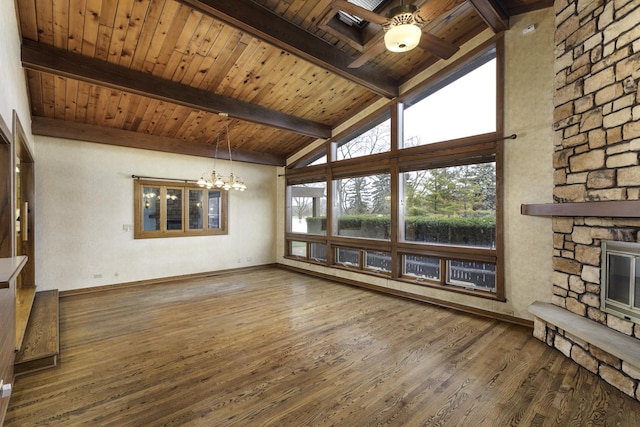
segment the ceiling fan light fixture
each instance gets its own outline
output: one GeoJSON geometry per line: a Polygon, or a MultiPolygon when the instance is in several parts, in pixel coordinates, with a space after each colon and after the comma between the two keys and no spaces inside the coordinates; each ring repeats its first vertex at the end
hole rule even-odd
{"type": "Polygon", "coordinates": [[[388,50],[394,52],[405,52],[411,50],[416,47],[419,43],[422,31],[418,26],[412,23],[403,23],[405,24],[394,25],[389,27],[384,36],[385,45],[388,50]]]}

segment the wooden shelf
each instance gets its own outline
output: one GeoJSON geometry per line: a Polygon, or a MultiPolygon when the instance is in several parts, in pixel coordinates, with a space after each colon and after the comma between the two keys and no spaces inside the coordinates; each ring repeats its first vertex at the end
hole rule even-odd
{"type": "Polygon", "coordinates": [[[521,215],[544,216],[584,217],[602,217],[625,218],[640,218],[640,201],[632,200],[634,201],[605,201],[589,202],[567,203],[526,204],[521,204],[521,215]]]}
{"type": "Polygon", "coordinates": [[[0,288],[9,288],[11,280],[18,276],[18,275],[28,260],[26,256],[18,256],[16,257],[4,258],[0,258],[0,288]]]}

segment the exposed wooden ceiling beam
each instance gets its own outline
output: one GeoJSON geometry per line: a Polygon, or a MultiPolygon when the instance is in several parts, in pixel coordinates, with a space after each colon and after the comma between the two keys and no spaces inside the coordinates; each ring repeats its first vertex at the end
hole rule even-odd
{"type": "Polygon", "coordinates": [[[501,3],[503,4],[504,8],[510,18],[511,17],[520,14],[534,11],[555,6],[554,5],[554,0],[534,0],[536,1],[514,0],[508,1],[502,0],[501,3]]]}
{"type": "Polygon", "coordinates": [[[225,112],[231,117],[278,128],[317,138],[330,138],[332,128],[329,126],[223,96],[144,73],[47,45],[24,39],[22,47],[22,63],[25,68],[48,73],[124,91],[196,109],[214,113],[225,112]]]}
{"type": "MultiPolygon", "coordinates": [[[[32,120],[32,134],[37,135],[48,136],[111,145],[180,154],[214,158],[215,146],[211,145],[152,135],[117,129],[34,116],[32,120]]],[[[266,153],[261,153],[232,149],[232,159],[236,161],[275,166],[286,166],[286,159],[266,153]]],[[[219,150],[217,157],[223,159],[229,159],[227,150],[219,150]]]]}
{"type": "Polygon", "coordinates": [[[496,33],[500,33],[509,29],[509,18],[502,6],[495,0],[469,0],[480,16],[491,29],[496,33]]]}
{"type": "Polygon", "coordinates": [[[398,94],[398,83],[371,67],[365,66],[355,69],[349,67],[354,58],[318,37],[302,29],[267,9],[249,0],[176,0],[182,3],[246,32],[257,38],[276,46],[359,85],[375,93],[388,98],[395,98],[398,94]]]}

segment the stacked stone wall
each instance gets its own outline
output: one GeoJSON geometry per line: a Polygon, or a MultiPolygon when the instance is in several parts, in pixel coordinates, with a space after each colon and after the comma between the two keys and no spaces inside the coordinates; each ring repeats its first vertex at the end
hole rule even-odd
{"type": "MultiPolygon", "coordinates": [[[[640,7],[639,0],[556,0],[554,123],[554,199],[557,203],[640,199],[640,7]]],[[[573,218],[555,217],[553,221],[554,238],[552,303],[627,335],[640,338],[640,325],[603,312],[600,308],[601,240],[640,242],[640,219],[592,218],[573,218]]],[[[626,393],[640,400],[640,371],[605,352],[536,319],[536,336],[626,393]]]]}

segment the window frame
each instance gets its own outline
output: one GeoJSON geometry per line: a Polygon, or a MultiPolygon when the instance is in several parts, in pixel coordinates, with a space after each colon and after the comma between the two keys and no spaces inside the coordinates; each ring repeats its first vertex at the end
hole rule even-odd
{"type": "Polygon", "coordinates": [[[138,239],[200,236],[223,235],[228,234],[227,224],[228,192],[221,189],[209,189],[198,186],[195,182],[185,181],[167,181],[136,178],[134,182],[134,238],[138,239]],[[143,197],[144,189],[149,187],[158,188],[160,203],[159,211],[160,217],[160,230],[144,230],[144,208],[145,198],[143,197]],[[180,190],[182,194],[181,203],[181,211],[182,225],[180,229],[171,229],[167,227],[167,190],[180,190]],[[191,190],[202,191],[202,229],[192,229],[189,224],[189,195],[191,190]],[[219,228],[209,228],[208,211],[209,195],[212,191],[220,194],[220,201],[219,228]]]}
{"type": "Polygon", "coordinates": [[[327,262],[310,259],[308,253],[305,259],[290,256],[289,250],[285,249],[285,258],[371,275],[388,277],[392,280],[505,302],[503,231],[504,224],[503,179],[503,143],[505,139],[503,127],[503,80],[504,55],[503,38],[499,35],[465,55],[418,86],[344,130],[315,149],[314,153],[328,153],[327,162],[321,166],[305,166],[310,155],[285,168],[287,191],[289,185],[322,180],[327,181],[327,197],[326,236],[309,236],[285,231],[286,249],[291,240],[326,244],[327,249],[327,262]],[[404,241],[403,223],[401,173],[413,170],[495,162],[496,186],[496,248],[487,248],[404,241]],[[495,52],[496,66],[496,123],[494,132],[416,146],[401,148],[404,104],[416,102],[436,90],[455,76],[460,76],[486,63],[491,51],[495,52]],[[333,207],[335,206],[333,182],[338,179],[389,172],[391,179],[391,220],[390,240],[380,240],[336,235],[333,207]],[[391,117],[391,151],[337,161],[335,155],[336,145],[382,122],[391,117]],[[491,290],[448,282],[447,266],[450,260],[495,264],[495,288],[491,290]],[[365,269],[362,261],[356,266],[345,266],[337,262],[336,250],[341,247],[359,250],[361,261],[367,251],[391,252],[391,272],[380,272],[365,269]],[[405,255],[433,257],[440,260],[440,278],[436,280],[403,273],[403,260],[405,255]]]}

